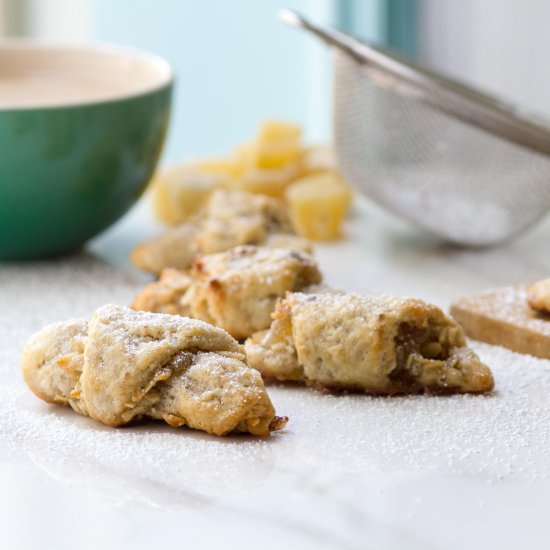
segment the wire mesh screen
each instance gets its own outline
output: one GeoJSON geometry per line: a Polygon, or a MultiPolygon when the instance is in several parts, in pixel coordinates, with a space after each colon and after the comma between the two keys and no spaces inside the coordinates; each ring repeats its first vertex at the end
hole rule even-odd
{"type": "Polygon", "coordinates": [[[537,153],[461,121],[424,102],[416,89],[400,79],[358,62],[344,53],[336,52],[334,114],[335,145],[342,170],[354,186],[380,205],[432,233],[451,241],[468,245],[489,245],[505,240],[520,232],[542,216],[550,207],[550,157],[537,153]]]}

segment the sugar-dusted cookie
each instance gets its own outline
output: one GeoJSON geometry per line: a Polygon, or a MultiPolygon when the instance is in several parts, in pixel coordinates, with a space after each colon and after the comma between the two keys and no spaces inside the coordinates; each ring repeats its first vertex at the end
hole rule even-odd
{"type": "Polygon", "coordinates": [[[211,253],[223,251],[238,245],[247,244],[262,244],[270,234],[293,234],[292,226],[282,202],[276,199],[262,195],[258,195],[235,191],[227,191],[219,190],[212,194],[202,214],[199,223],[200,231],[196,238],[197,243],[201,253],[211,253]]]}
{"type": "Polygon", "coordinates": [[[198,228],[194,224],[186,223],[166,231],[157,237],[145,242],[139,244],[131,251],[130,258],[132,263],[143,270],[158,274],[165,268],[188,269],[199,252],[194,239],[198,232],[198,228]]]}
{"type": "Polygon", "coordinates": [[[88,324],[85,320],[72,320],[64,322],[52,324],[45,327],[28,341],[22,357],[22,367],[25,380],[34,393],[43,400],[52,403],[67,404],[72,391],[78,385],[82,370],[84,348],[87,340],[88,324]]]}
{"type": "Polygon", "coordinates": [[[462,329],[454,320],[448,317],[437,307],[416,299],[325,292],[315,294],[293,293],[278,302],[271,327],[249,338],[245,345],[249,364],[259,370],[263,376],[277,379],[302,381],[319,388],[363,391],[376,394],[390,394],[428,392],[484,392],[493,389],[493,379],[490,369],[467,347],[462,329]]]}
{"type": "MultiPolygon", "coordinates": [[[[511,287],[505,287],[459,298],[451,305],[451,314],[462,326],[468,337],[495,345],[499,345],[520,353],[530,354],[537,357],[550,359],[550,316],[537,311],[530,306],[528,301],[529,289],[528,285],[519,285],[511,287]]],[[[543,305],[539,295],[537,305],[543,305]]]]}
{"type": "Polygon", "coordinates": [[[205,206],[190,222],[169,230],[158,237],[139,245],[132,251],[131,258],[134,264],[143,269],[158,274],[165,268],[188,269],[198,255],[220,252],[239,245],[249,244],[280,247],[284,246],[307,252],[311,252],[311,246],[309,241],[294,234],[291,224],[283,204],[279,199],[237,191],[216,190],[211,195],[205,206]]]}
{"type": "Polygon", "coordinates": [[[189,273],[167,270],[162,273],[159,281],[149,284],[135,299],[132,305],[133,309],[173,313],[198,318],[224,329],[237,339],[243,339],[258,331],[269,327],[277,299],[285,296],[287,291],[298,291],[321,282],[322,277],[314,258],[308,254],[289,249],[259,247],[255,246],[240,246],[224,252],[202,256],[197,260],[189,273]]]}
{"type": "Polygon", "coordinates": [[[110,426],[119,426],[144,417],[163,420],[174,427],[184,425],[218,435],[234,432],[248,432],[254,435],[267,436],[270,431],[281,428],[287,420],[277,417],[259,374],[246,364],[243,348],[226,332],[201,321],[177,316],[138,312],[123,307],[108,305],[97,310],[90,321],[70,321],[49,326],[34,335],[26,345],[22,355],[22,368],[25,380],[33,392],[46,401],[71,405],[74,410],[110,426]]]}
{"type": "Polygon", "coordinates": [[[167,268],[162,271],[158,280],[147,284],[139,294],[135,297],[131,306],[133,310],[142,311],[148,311],[158,313],[165,313],[174,315],[191,316],[191,311],[187,304],[182,304],[182,298],[192,285],[194,280],[189,272],[171,268],[167,268]]]}

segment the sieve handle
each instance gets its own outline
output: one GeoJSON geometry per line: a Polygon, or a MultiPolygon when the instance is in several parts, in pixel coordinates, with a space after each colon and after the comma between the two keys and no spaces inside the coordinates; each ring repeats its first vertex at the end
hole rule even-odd
{"type": "Polygon", "coordinates": [[[315,24],[293,10],[285,8],[280,10],[278,14],[280,20],[290,26],[297,28],[301,28],[315,35],[329,45],[339,48],[359,61],[364,61],[364,55],[362,55],[361,50],[364,45],[352,37],[334,28],[325,25],[315,24]]]}
{"type": "Polygon", "coordinates": [[[350,35],[344,33],[333,27],[312,22],[297,12],[290,9],[286,8],[280,10],[278,14],[280,20],[290,26],[303,29],[313,34],[329,45],[334,46],[352,57],[360,63],[371,63],[378,64],[388,69],[399,73],[404,77],[414,78],[414,72],[409,73],[402,63],[393,61],[390,57],[365,43],[356,39],[350,35]]]}
{"type": "Polygon", "coordinates": [[[423,80],[419,73],[407,64],[363,42],[333,27],[312,22],[294,10],[283,8],[278,14],[280,20],[291,27],[303,29],[311,33],[329,45],[337,48],[353,58],[360,63],[381,67],[405,80],[420,84],[423,80]]]}
{"type": "Polygon", "coordinates": [[[313,23],[294,10],[282,9],[278,15],[285,24],[308,31],[326,43],[337,48],[360,63],[382,71],[384,75],[393,78],[389,84],[386,79],[386,87],[398,93],[411,95],[433,108],[464,122],[488,132],[497,137],[546,155],[550,157],[550,124],[538,118],[528,118],[520,111],[494,97],[456,81],[405,60],[392,53],[382,51],[330,26],[313,23]],[[401,84],[408,84],[406,92],[400,89],[401,84]]]}

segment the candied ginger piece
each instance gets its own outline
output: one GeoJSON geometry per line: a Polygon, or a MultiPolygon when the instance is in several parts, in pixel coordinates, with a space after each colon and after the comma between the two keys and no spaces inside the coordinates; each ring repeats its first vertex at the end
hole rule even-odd
{"type": "Polygon", "coordinates": [[[286,190],[285,195],[289,208],[290,216],[296,231],[301,236],[316,240],[327,240],[339,238],[342,232],[342,223],[346,215],[352,199],[352,191],[347,183],[338,172],[333,171],[311,175],[300,179],[291,184],[286,190]]]}
{"type": "Polygon", "coordinates": [[[194,164],[182,164],[171,167],[158,173],[152,184],[153,198],[153,207],[155,215],[163,221],[174,225],[185,221],[199,210],[205,203],[213,191],[218,188],[227,187],[232,177],[231,172],[232,168],[228,162],[220,160],[212,160],[194,164]]]}
{"type": "Polygon", "coordinates": [[[297,162],[300,158],[302,154],[301,140],[302,134],[302,130],[300,126],[292,123],[281,121],[266,121],[261,125],[259,133],[256,139],[253,158],[254,163],[257,168],[264,169],[276,168],[297,162]]]}

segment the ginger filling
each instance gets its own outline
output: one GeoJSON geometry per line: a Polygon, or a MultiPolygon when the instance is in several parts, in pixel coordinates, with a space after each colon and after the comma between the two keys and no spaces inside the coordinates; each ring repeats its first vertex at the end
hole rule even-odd
{"type": "Polygon", "coordinates": [[[397,335],[394,340],[396,355],[396,366],[390,375],[393,382],[403,390],[412,390],[418,386],[423,370],[431,364],[448,360],[450,355],[450,347],[448,342],[442,342],[439,336],[439,331],[430,326],[422,327],[415,326],[405,322],[399,325],[397,335]]]}

